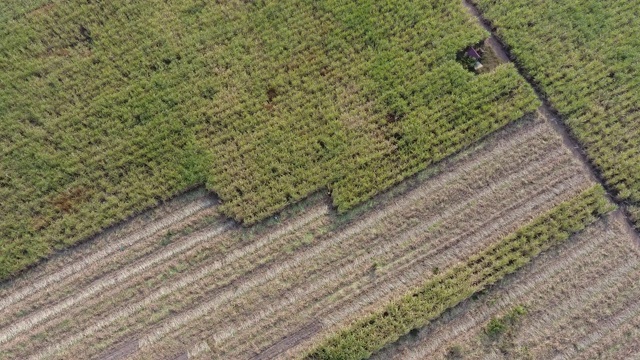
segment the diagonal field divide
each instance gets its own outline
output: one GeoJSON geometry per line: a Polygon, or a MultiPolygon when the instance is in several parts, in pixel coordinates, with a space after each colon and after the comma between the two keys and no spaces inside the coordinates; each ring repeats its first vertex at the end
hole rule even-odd
{"type": "Polygon", "coordinates": [[[127,235],[111,243],[105,248],[69,265],[58,271],[23,287],[0,300],[0,311],[33,294],[40,290],[45,289],[49,286],[57,283],[74,274],[79,273],[90,266],[97,264],[104,260],[124,247],[128,247],[164,229],[185,219],[198,212],[215,205],[215,200],[205,197],[187,205],[168,216],[157,220],[147,225],[142,229],[127,235]]]}

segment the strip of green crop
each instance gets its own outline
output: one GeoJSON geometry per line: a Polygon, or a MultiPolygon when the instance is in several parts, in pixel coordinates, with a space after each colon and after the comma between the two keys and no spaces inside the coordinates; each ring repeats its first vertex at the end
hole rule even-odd
{"type": "Polygon", "coordinates": [[[332,336],[325,342],[306,356],[307,359],[363,359],[412,330],[426,325],[445,311],[472,295],[520,268],[543,251],[564,241],[590,224],[603,214],[616,208],[606,199],[604,190],[600,185],[596,185],[578,196],[559,205],[482,252],[471,257],[464,263],[434,277],[418,289],[393,302],[380,311],[357,321],[347,329],[332,336]]]}

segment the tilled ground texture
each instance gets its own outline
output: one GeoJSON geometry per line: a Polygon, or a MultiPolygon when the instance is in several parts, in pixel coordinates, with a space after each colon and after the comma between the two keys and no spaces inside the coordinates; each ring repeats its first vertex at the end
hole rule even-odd
{"type": "Polygon", "coordinates": [[[626,222],[621,211],[616,211],[559,247],[543,255],[517,273],[510,276],[478,298],[468,300],[450,311],[438,320],[377,354],[374,359],[444,359],[449,358],[484,359],[488,358],[501,359],[626,359],[640,356],[638,339],[640,322],[640,304],[637,300],[640,295],[640,245],[637,237],[626,222]]]}
{"type": "Polygon", "coordinates": [[[207,197],[196,198],[164,216],[141,223],[137,228],[96,246],[102,247],[64,257],[3,287],[0,308],[0,356],[7,358],[36,359],[96,358],[103,359],[191,358],[216,356],[237,359],[293,358],[300,355],[351,321],[380,308],[436,274],[459,263],[522,226],[526,222],[594,184],[548,123],[538,118],[507,130],[509,136],[496,136],[476,152],[447,163],[439,174],[418,182],[399,197],[381,198],[375,208],[347,222],[337,219],[325,201],[313,202],[298,214],[284,219],[278,224],[257,229],[240,229],[217,215],[215,202],[207,197]]]}

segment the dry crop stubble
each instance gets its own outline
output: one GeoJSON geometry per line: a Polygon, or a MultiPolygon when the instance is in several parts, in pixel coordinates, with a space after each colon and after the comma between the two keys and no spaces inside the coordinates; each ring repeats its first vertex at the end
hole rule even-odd
{"type": "MultiPolygon", "coordinates": [[[[265,285],[264,287],[269,289],[261,291],[255,290],[252,298],[246,299],[244,302],[240,301],[235,305],[228,305],[228,314],[236,314],[233,316],[225,316],[226,313],[212,313],[206,318],[199,321],[202,325],[196,327],[191,333],[195,334],[196,338],[207,332],[207,326],[209,327],[219,319],[224,318],[230,318],[229,322],[226,326],[230,327],[213,334],[209,337],[218,341],[211,340],[209,342],[214,352],[223,356],[234,356],[245,357],[250,355],[246,348],[256,347],[256,349],[267,348],[273,342],[280,339],[273,333],[276,327],[280,332],[285,331],[282,336],[286,336],[286,329],[294,329],[304,321],[308,321],[308,317],[300,317],[297,324],[295,321],[276,326],[270,325],[273,321],[284,321],[282,310],[271,315],[273,309],[280,309],[285,305],[291,304],[295,306],[287,308],[285,313],[292,313],[299,314],[300,310],[304,311],[306,306],[315,309],[316,305],[308,305],[315,302],[320,298],[317,296],[326,296],[322,292],[318,293],[317,290],[322,289],[326,292],[334,294],[335,292],[332,288],[324,289],[325,281],[319,281],[316,286],[308,283],[322,279],[327,279],[317,274],[312,276],[304,276],[305,282],[296,285],[294,282],[282,280],[270,286],[265,285]],[[266,306],[261,303],[260,309],[249,310],[245,307],[258,299],[262,300],[279,284],[285,284],[285,287],[278,291],[287,295],[279,297],[272,294],[274,305],[266,306]],[[241,325],[237,325],[236,317],[242,315],[234,313],[233,307],[243,309],[245,318],[241,325]],[[312,296],[313,300],[303,301],[298,297],[307,293],[312,293],[306,297],[312,296]],[[262,317],[270,316],[271,320],[266,324],[260,324],[262,317]],[[266,339],[262,340],[263,344],[256,344],[260,339],[261,332],[266,339]],[[229,339],[230,343],[224,344],[224,340],[229,339]],[[265,333],[264,329],[269,329],[268,333],[265,333]],[[236,352],[224,352],[226,351],[238,351],[236,352]]],[[[176,337],[180,337],[180,340],[169,341],[170,344],[160,348],[155,352],[151,349],[149,353],[144,353],[139,356],[143,358],[151,353],[156,355],[169,352],[170,350],[176,351],[177,344],[185,341],[185,337],[179,332],[173,333],[176,337]]],[[[568,197],[571,195],[563,192],[569,189],[580,189],[580,181],[584,181],[585,187],[588,183],[586,175],[584,178],[575,183],[570,182],[568,186],[562,190],[558,188],[558,193],[568,197]]],[[[348,265],[343,267],[344,272],[354,271],[368,269],[363,265],[358,266],[348,265]]],[[[403,287],[396,285],[395,291],[402,291],[403,287]]],[[[549,155],[554,159],[558,158],[552,151],[549,155]]],[[[579,173],[577,164],[576,168],[569,170],[579,173]]],[[[334,273],[335,278],[342,279],[345,276],[339,276],[334,273]]],[[[358,264],[358,258],[353,258],[353,263],[358,264]]],[[[366,303],[371,304],[372,298],[366,303]]],[[[384,228],[378,231],[384,233],[384,228]]],[[[193,343],[198,343],[194,337],[193,343]]],[[[553,188],[548,191],[554,193],[553,188]]],[[[221,323],[220,327],[224,327],[225,325],[221,323]]],[[[402,278],[397,283],[402,283],[402,278]]],[[[329,299],[333,298],[335,296],[330,296],[329,299]]],[[[246,296],[251,296],[248,292],[246,296]]],[[[526,210],[521,213],[527,213],[526,210]]],[[[315,267],[321,268],[320,265],[315,267]]],[[[422,201],[427,201],[423,198],[422,201]]],[[[376,251],[373,248],[372,252],[376,251]]]]}
{"type": "Polygon", "coordinates": [[[402,342],[379,353],[375,358],[421,359],[432,358],[444,358],[451,347],[458,346],[466,358],[484,358],[501,354],[497,347],[509,345],[507,356],[542,358],[552,357],[553,349],[573,351],[571,343],[580,341],[581,331],[598,335],[596,328],[602,326],[602,319],[607,319],[604,323],[617,324],[626,316],[631,319],[637,310],[635,306],[627,307],[623,303],[633,304],[632,297],[639,292],[634,285],[640,275],[640,255],[632,237],[627,233],[625,220],[619,211],[592,226],[559,248],[544,255],[522,270],[506,279],[477,300],[469,300],[447,313],[440,319],[419,332],[416,338],[406,338],[402,342]],[[528,313],[515,325],[514,336],[488,345],[483,331],[490,319],[500,317],[516,306],[523,306],[528,313]],[[612,298],[623,293],[625,288],[630,289],[618,304],[612,298]],[[607,301],[603,293],[611,296],[607,301]],[[567,325],[559,328],[558,323],[567,325]]]}
{"type": "MultiPolygon", "coordinates": [[[[96,266],[123,248],[128,247],[199,212],[214,205],[215,200],[207,196],[196,200],[171,214],[145,225],[140,229],[110,241],[106,246],[84,258],[79,259],[70,264],[65,264],[67,260],[62,260],[61,268],[51,274],[33,275],[29,274],[3,287],[1,294],[5,295],[0,300],[0,310],[3,310],[9,306],[43,289],[47,289],[58,284],[63,280],[78,274],[90,266],[96,266]]],[[[47,264],[54,268],[57,264],[47,264]]]]}
{"type": "MultiPolygon", "coordinates": [[[[124,339],[134,340],[137,348],[142,344],[140,357],[184,351],[205,342],[215,354],[244,357],[267,349],[316,316],[326,318],[329,325],[282,354],[298,354],[346,321],[375,308],[374,298],[391,298],[404,292],[422,276],[438,267],[444,269],[513,230],[539,213],[589,186],[591,182],[547,122],[538,118],[506,131],[509,136],[497,136],[478,150],[447,163],[441,174],[432,177],[400,196],[389,199],[372,212],[334,230],[325,205],[313,206],[302,215],[259,237],[237,238],[235,229],[226,233],[216,246],[203,244],[191,247],[170,260],[162,253],[173,248],[189,247],[199,232],[178,237],[165,248],[151,253],[143,259],[164,258],[145,271],[131,276],[120,286],[97,292],[88,300],[66,310],[63,317],[50,318],[4,345],[18,354],[30,354],[37,358],[70,356],[79,353],[90,356],[128,346],[124,339]],[[377,280],[372,282],[372,266],[377,280]],[[161,273],[156,278],[150,272],[161,273]],[[338,314],[331,318],[327,312],[338,314]]],[[[110,274],[94,274],[96,282],[110,274]]],[[[133,271],[124,265],[121,272],[133,271]]]]}

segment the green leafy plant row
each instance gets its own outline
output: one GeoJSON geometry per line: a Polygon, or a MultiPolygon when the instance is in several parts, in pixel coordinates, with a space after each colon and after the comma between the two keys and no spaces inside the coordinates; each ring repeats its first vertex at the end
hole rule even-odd
{"type": "Polygon", "coordinates": [[[603,214],[613,210],[614,206],[606,199],[604,189],[598,185],[585,191],[576,197],[557,206],[485,250],[471,257],[465,262],[433,277],[418,289],[391,303],[382,310],[357,321],[348,328],[332,336],[324,343],[307,355],[306,359],[363,359],[412,330],[424,326],[448,309],[477,292],[496,282],[506,275],[514,272],[542,252],[566,240],[573,234],[582,230],[603,214]]]}

